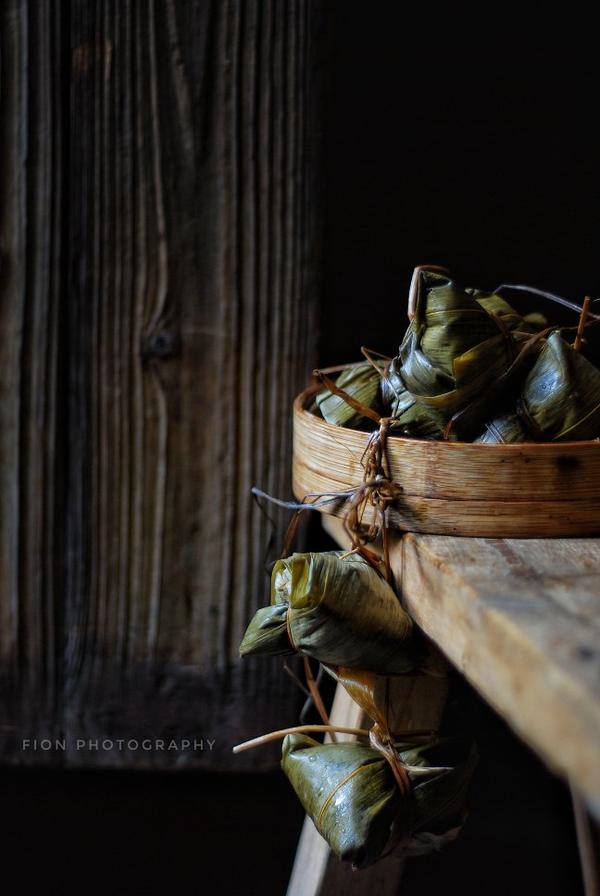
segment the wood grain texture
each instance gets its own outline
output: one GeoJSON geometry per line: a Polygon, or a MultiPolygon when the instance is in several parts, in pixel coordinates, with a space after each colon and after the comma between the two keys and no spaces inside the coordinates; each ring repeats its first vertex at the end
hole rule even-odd
{"type": "Polygon", "coordinates": [[[63,406],[56,400],[61,379],[63,267],[62,254],[63,131],[61,37],[57,24],[57,4],[48,0],[37,3],[10,0],[0,5],[0,288],[0,398],[3,418],[0,428],[0,702],[3,710],[0,725],[0,756],[7,750],[20,759],[19,736],[30,731],[42,737],[52,734],[61,724],[60,684],[62,641],[62,526],[64,503],[61,460],[63,406]]]}
{"type": "MultiPolygon", "coordinates": [[[[403,603],[415,621],[494,708],[552,769],[566,777],[588,801],[596,816],[600,815],[600,647],[600,539],[550,539],[528,540],[474,539],[410,534],[396,540],[391,552],[392,566],[402,570],[403,603]]],[[[326,529],[338,539],[344,538],[340,520],[324,517],[326,529]]]]}
{"type": "MultiPolygon", "coordinates": [[[[403,494],[401,499],[389,508],[389,522],[391,526],[403,531],[469,536],[492,535],[496,537],[531,537],[545,533],[556,535],[595,534],[599,528],[598,499],[591,499],[552,501],[484,500],[432,498],[403,494]]],[[[362,479],[356,478],[353,483],[333,480],[329,473],[311,470],[294,459],[294,492],[299,498],[309,494],[330,494],[336,491],[347,491],[359,484],[362,479]]],[[[327,511],[343,517],[348,507],[344,501],[327,505],[327,511]]],[[[372,511],[369,507],[364,515],[365,523],[372,518],[372,511]]],[[[402,480],[410,483],[410,476],[402,480]]],[[[515,496],[519,493],[515,482],[515,496]]]]}
{"type": "MultiPolygon", "coordinates": [[[[2,340],[10,427],[2,431],[8,526],[3,543],[2,650],[18,682],[31,676],[33,701],[51,700],[48,735],[66,738],[67,748],[61,755],[19,754],[14,739],[3,750],[12,761],[145,766],[199,765],[214,768],[272,765],[277,751],[255,751],[233,760],[231,744],[295,719],[296,697],[278,662],[240,663],[237,651],[245,626],[269,587],[264,568],[273,527],[250,498],[253,483],[276,495],[288,496],[292,433],[288,407],[313,364],[318,255],[315,175],[318,131],[319,3],[313,0],[229,2],[74,0],[69,5],[8,3],[7,59],[10,88],[2,172],[7,220],[22,222],[3,245],[14,282],[2,281],[11,294],[2,340]],[[76,739],[163,738],[215,739],[211,752],[162,753],[75,749],[76,739]],[[58,352],[68,400],[55,379],[58,352]],[[61,511],[51,503],[62,474],[61,511]],[[61,330],[55,333],[60,272],[61,330]],[[17,536],[11,524],[20,504],[23,508],[17,536]],[[33,148],[25,143],[24,129],[35,134],[33,148]],[[63,227],[55,220],[63,196],[63,227]],[[65,529],[64,551],[54,543],[65,529]],[[51,584],[41,580],[49,564],[51,584]],[[64,417],[56,437],[56,414],[64,417]]],[[[25,701],[18,695],[14,737],[40,737],[41,727],[25,722],[25,701]]],[[[274,512],[274,545],[282,539],[284,515],[274,512]]]]}
{"type": "MultiPolygon", "coordinates": [[[[497,445],[440,442],[392,437],[387,440],[391,477],[404,488],[403,498],[390,508],[390,523],[401,530],[453,535],[508,537],[541,537],[599,534],[600,524],[597,503],[600,496],[600,442],[497,445]]],[[[293,484],[296,497],[350,490],[363,481],[362,459],[370,433],[334,426],[306,410],[315,389],[308,389],[294,402],[294,441],[293,484]]],[[[327,512],[344,515],[344,502],[327,506],[327,512]]]]}
{"type": "Polygon", "coordinates": [[[521,736],[546,759],[552,768],[570,778],[600,814],[600,706],[598,686],[600,682],[600,615],[597,597],[600,593],[600,542],[596,540],[509,541],[418,538],[408,536],[404,544],[404,583],[406,603],[415,619],[521,736]],[[443,602],[449,614],[441,624],[436,613],[443,602]],[[446,635],[443,645],[438,641],[443,631],[446,635]]]}

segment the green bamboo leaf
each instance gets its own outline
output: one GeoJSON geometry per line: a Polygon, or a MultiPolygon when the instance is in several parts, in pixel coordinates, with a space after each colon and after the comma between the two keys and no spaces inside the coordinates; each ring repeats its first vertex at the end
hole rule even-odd
{"type": "MultiPolygon", "coordinates": [[[[336,381],[336,385],[367,407],[377,411],[380,409],[379,400],[381,376],[369,363],[363,363],[342,371],[336,381]]],[[[365,422],[366,418],[352,407],[342,398],[325,389],[317,394],[316,403],[324,419],[338,426],[355,427],[365,422]]]]}
{"type": "Polygon", "coordinates": [[[406,854],[428,851],[436,847],[448,829],[456,829],[457,820],[461,818],[468,784],[476,761],[476,752],[472,743],[460,738],[444,738],[425,745],[402,743],[395,745],[406,767],[412,787],[406,796],[400,793],[388,762],[374,748],[358,743],[321,744],[306,735],[287,735],[282,747],[282,767],[307,813],[334,853],[342,860],[351,862],[355,867],[363,867],[375,862],[393,843],[406,854]]]}
{"type": "Polygon", "coordinates": [[[558,441],[592,439],[600,436],[600,371],[580,353],[562,338],[559,332],[553,331],[545,342],[523,384],[516,410],[505,412],[493,418],[485,425],[485,431],[475,440],[481,443],[530,441],[534,438],[550,441],[558,441]]]}
{"type": "Polygon", "coordinates": [[[437,439],[442,438],[445,421],[443,415],[423,404],[408,391],[398,371],[394,369],[389,371],[382,379],[381,388],[382,399],[384,407],[383,415],[395,418],[390,428],[393,435],[398,435],[407,437],[437,439]]]}
{"type": "Polygon", "coordinates": [[[296,650],[327,664],[362,668],[387,674],[401,674],[413,670],[418,658],[418,645],[412,635],[412,621],[401,605],[393,590],[373,568],[357,554],[343,558],[343,551],[295,554],[276,563],[272,571],[271,606],[260,609],[249,624],[240,648],[241,656],[289,653],[291,648],[288,631],[296,650]]]}
{"type": "Polygon", "coordinates": [[[399,376],[405,387],[419,402],[447,419],[476,396],[508,368],[514,356],[515,348],[530,328],[520,315],[500,296],[476,290],[460,288],[446,276],[423,270],[420,293],[413,318],[390,370],[390,377],[399,376]],[[518,328],[520,334],[508,337],[518,328]]]}
{"type": "Polygon", "coordinates": [[[478,437],[474,441],[481,444],[516,443],[529,441],[531,437],[528,434],[521,420],[515,412],[507,412],[497,416],[492,420],[485,424],[485,431],[478,437]]]}

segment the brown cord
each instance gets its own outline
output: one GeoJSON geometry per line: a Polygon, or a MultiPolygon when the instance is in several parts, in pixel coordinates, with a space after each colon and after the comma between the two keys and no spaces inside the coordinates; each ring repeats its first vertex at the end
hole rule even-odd
{"type": "Polygon", "coordinates": [[[573,346],[575,351],[579,351],[583,340],[583,334],[586,326],[589,313],[590,301],[590,297],[586,296],[584,300],[579,321],[578,324],[576,336],[573,346]]]}
{"type": "Polygon", "coordinates": [[[504,339],[506,345],[508,349],[511,363],[515,359],[518,353],[517,345],[512,332],[510,331],[502,317],[496,313],[491,311],[486,311],[497,325],[504,339]]]}
{"type": "Polygon", "coordinates": [[[443,273],[449,276],[450,272],[448,268],[444,266],[429,264],[418,265],[414,268],[409,289],[408,308],[408,317],[411,321],[415,316],[418,309],[420,297],[422,280],[421,274],[426,271],[437,273],[443,273]]]}
{"type": "MultiPolygon", "coordinates": [[[[315,704],[317,710],[321,718],[326,725],[332,725],[327,712],[317,683],[314,677],[310,665],[309,657],[304,656],[303,659],[305,676],[309,690],[315,704]]],[[[334,731],[330,731],[330,735],[332,742],[337,743],[337,739],[334,731]]]]}
{"type": "MultiPolygon", "coordinates": [[[[325,725],[332,725],[328,714],[316,680],[313,675],[309,660],[307,656],[303,656],[303,667],[308,690],[317,710],[318,714],[325,725]]],[[[285,616],[286,628],[288,639],[293,650],[300,654],[300,651],[293,637],[291,625],[291,608],[289,605],[285,616]]],[[[334,732],[331,732],[331,738],[333,742],[338,742],[334,732]]]]}
{"type": "Polygon", "coordinates": [[[357,552],[381,574],[380,566],[383,561],[383,575],[388,583],[392,585],[392,576],[389,555],[388,523],[387,514],[388,507],[400,498],[403,493],[403,487],[392,479],[387,454],[387,440],[391,423],[394,417],[381,417],[374,411],[341,389],[320,370],[315,370],[314,375],[320,379],[324,386],[339,397],[364,416],[378,423],[379,429],[371,434],[361,461],[364,471],[362,484],[356,489],[344,518],[344,528],[351,542],[351,552],[357,552]],[[365,546],[382,534],[383,560],[365,546]],[[370,505],[376,514],[373,522],[366,528],[362,521],[365,513],[370,505]]]}
{"type": "MultiPolygon", "coordinates": [[[[330,718],[328,714],[317,683],[313,675],[308,657],[303,656],[304,670],[307,686],[318,713],[325,725],[331,726],[330,718]]],[[[288,556],[292,542],[296,534],[300,518],[301,511],[297,511],[292,518],[288,527],[284,541],[283,549],[280,559],[288,556]]],[[[291,624],[291,608],[288,604],[288,608],[285,616],[286,628],[288,639],[293,650],[300,654],[300,651],[294,639],[291,624]]],[[[333,742],[338,742],[333,730],[330,735],[333,742]]]]}
{"type": "Polygon", "coordinates": [[[315,369],[312,374],[318,378],[329,391],[341,398],[355,410],[362,415],[367,417],[378,424],[381,418],[377,412],[362,403],[337,386],[335,382],[328,377],[322,370],[315,369]]]}
{"type": "Polygon", "coordinates": [[[399,754],[394,745],[389,733],[384,732],[376,723],[369,733],[369,740],[374,749],[381,753],[388,763],[391,769],[400,791],[403,796],[407,795],[411,788],[411,781],[407,770],[399,754]]]}
{"type": "MultiPolygon", "coordinates": [[[[389,585],[393,584],[389,552],[387,508],[403,494],[403,487],[391,479],[387,454],[387,438],[392,418],[382,417],[338,387],[323,371],[315,370],[314,373],[332,393],[340,397],[361,414],[378,423],[379,429],[371,434],[362,459],[364,472],[362,484],[356,489],[344,519],[344,527],[351,540],[351,548],[348,554],[359,553],[381,575],[381,561],[377,554],[365,547],[381,533],[382,539],[384,576],[389,585]],[[366,530],[362,522],[364,514],[370,504],[380,521],[379,526],[375,520],[366,530]]],[[[331,724],[308,659],[305,655],[304,668],[307,685],[319,714],[326,725],[331,724]]],[[[394,764],[394,752],[391,739],[376,735],[373,743],[382,744],[381,751],[391,765],[403,793],[410,784],[406,771],[402,774],[394,764]]],[[[296,533],[302,511],[298,510],[290,521],[284,541],[282,556],[287,556],[296,533]]],[[[299,652],[291,630],[290,608],[286,614],[286,626],[289,642],[293,649],[299,652]]],[[[334,743],[336,739],[332,731],[331,736],[334,743]]]]}

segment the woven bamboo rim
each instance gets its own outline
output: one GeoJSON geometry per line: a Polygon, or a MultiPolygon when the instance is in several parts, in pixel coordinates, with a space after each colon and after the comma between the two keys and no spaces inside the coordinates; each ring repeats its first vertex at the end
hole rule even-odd
{"type": "MultiPolygon", "coordinates": [[[[488,537],[537,537],[588,536],[600,534],[600,441],[503,444],[498,445],[432,441],[390,436],[388,440],[388,459],[392,478],[404,488],[403,498],[390,508],[390,525],[406,531],[488,537]]],[[[307,495],[348,491],[362,483],[361,461],[369,436],[367,432],[332,425],[309,411],[308,407],[321,385],[312,385],[295,399],[293,410],[294,428],[293,489],[297,500],[304,500],[307,495]]],[[[323,512],[344,516],[345,501],[323,506],[323,512]]],[[[353,365],[344,365],[331,370],[340,370],[353,365]]]]}

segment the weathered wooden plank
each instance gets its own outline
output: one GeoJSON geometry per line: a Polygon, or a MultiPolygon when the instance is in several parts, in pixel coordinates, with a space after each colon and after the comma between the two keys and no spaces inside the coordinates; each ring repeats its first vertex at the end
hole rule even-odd
{"type": "Polygon", "coordinates": [[[35,3],[11,0],[0,5],[0,324],[0,400],[3,414],[0,431],[0,702],[2,709],[0,753],[13,752],[20,759],[20,736],[48,736],[60,728],[61,630],[62,511],[63,505],[60,425],[64,406],[55,399],[62,377],[61,307],[64,285],[62,260],[63,130],[61,41],[58,4],[50,0],[35,3]]]}
{"type": "MultiPolygon", "coordinates": [[[[69,529],[69,548],[76,561],[69,570],[69,729],[97,735],[175,730],[182,736],[215,738],[214,750],[184,758],[217,767],[271,764],[276,752],[260,751],[243,761],[231,758],[231,744],[293,718],[296,697],[276,662],[240,664],[237,648],[248,620],[265,595],[264,566],[271,526],[253,504],[249,489],[256,482],[277,495],[288,492],[290,448],[289,405],[312,362],[311,340],[316,297],[310,282],[314,233],[312,163],[308,142],[313,95],[312,44],[314,5],[309,2],[137,3],[76,3],[72,20],[73,66],[72,144],[73,166],[71,348],[74,355],[71,411],[85,437],[72,433],[70,491],[79,514],[69,529]]],[[[284,519],[276,513],[276,541],[281,539],[284,519]]]]}
{"type": "MultiPolygon", "coordinates": [[[[1,647],[15,702],[14,739],[1,747],[10,761],[148,765],[265,766],[277,761],[277,747],[232,758],[231,744],[294,719],[297,697],[277,662],[240,663],[237,649],[245,626],[269,586],[264,572],[272,526],[251,500],[250,487],[257,483],[274,494],[289,495],[292,401],[313,364],[318,253],[315,175],[319,65],[319,0],[229,2],[76,0],[67,3],[4,3],[2,176],[4,252],[1,347],[6,422],[1,431],[5,533],[2,540],[1,647]],[[212,750],[154,751],[102,748],[102,740],[165,739],[215,741],[212,750]],[[21,752],[17,740],[45,736],[65,738],[65,752],[21,752]],[[28,720],[29,706],[49,705],[48,726],[28,720]],[[101,742],[98,749],[77,746],[77,740],[101,742]]],[[[282,539],[284,514],[274,511],[274,544],[282,539]]]]}
{"type": "Polygon", "coordinates": [[[596,812],[600,811],[600,765],[597,747],[600,737],[598,625],[577,614],[577,598],[565,609],[565,595],[569,590],[576,594],[590,587],[590,575],[597,594],[600,590],[600,542],[588,540],[553,540],[554,574],[538,575],[533,559],[529,564],[524,557],[535,555],[537,542],[522,542],[477,540],[475,544],[458,540],[431,543],[427,537],[417,540],[407,536],[404,547],[406,601],[418,622],[513,727],[556,770],[568,776],[594,805],[596,812]],[[571,572],[565,589],[565,570],[578,561],[586,570],[583,575],[571,572]],[[441,624],[437,612],[445,596],[450,615],[441,624]],[[443,627],[445,635],[443,645],[438,641],[443,627]]]}
{"type": "MultiPolygon", "coordinates": [[[[392,564],[402,566],[403,602],[415,621],[512,727],[554,770],[568,778],[589,802],[596,815],[600,813],[600,693],[600,651],[597,643],[600,629],[600,539],[511,540],[455,538],[407,534],[392,547],[392,564]]],[[[323,518],[328,532],[340,534],[340,523],[332,518],[323,518]]]]}

